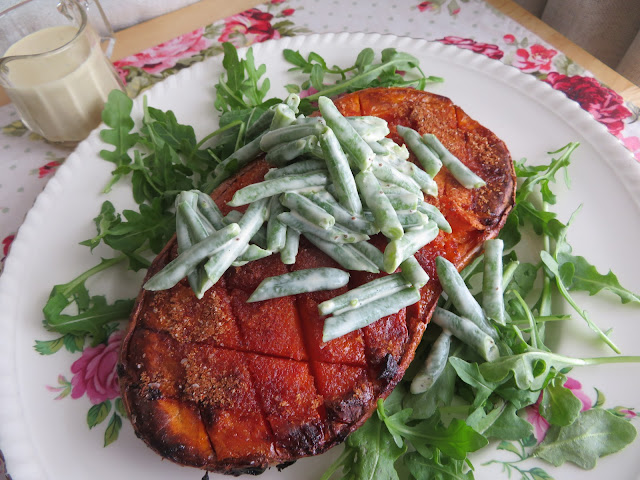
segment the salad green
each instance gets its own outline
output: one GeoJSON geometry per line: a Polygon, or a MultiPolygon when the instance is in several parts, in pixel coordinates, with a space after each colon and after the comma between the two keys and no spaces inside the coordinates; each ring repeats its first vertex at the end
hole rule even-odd
{"type": "MultiPolygon", "coordinates": [[[[385,401],[379,400],[377,412],[345,441],[345,450],[322,478],[369,479],[396,479],[400,470],[416,479],[474,479],[470,455],[497,439],[500,448],[525,458],[536,457],[558,466],[568,461],[584,468],[593,468],[598,458],[618,451],[636,439],[636,429],[626,418],[599,405],[582,412],[582,403],[566,385],[568,372],[574,367],[623,362],[640,362],[640,357],[570,358],[550,351],[546,344],[546,323],[568,319],[568,315],[555,315],[551,308],[552,296],[560,296],[617,355],[620,349],[576,302],[572,294],[580,290],[592,295],[606,291],[618,296],[622,303],[640,303],[640,297],[622,286],[613,272],[602,274],[582,256],[574,255],[566,237],[571,220],[564,224],[551,209],[557,200],[552,188],[558,174],[565,173],[577,144],[571,143],[552,153],[548,164],[528,166],[524,160],[515,164],[520,183],[514,208],[500,236],[504,249],[500,258],[504,309],[493,313],[493,338],[500,355],[490,363],[453,335],[436,349],[448,353],[420,393],[411,393],[410,385],[435,343],[447,331],[435,324],[430,326],[404,379],[385,401]],[[544,440],[538,444],[533,437],[533,427],[521,414],[528,408],[537,408],[551,426],[544,440]],[[520,259],[516,247],[524,236],[538,236],[542,247],[535,264],[520,259]]],[[[54,286],[44,310],[44,327],[61,335],[58,339],[36,343],[35,349],[46,355],[64,347],[71,352],[80,350],[87,340],[93,345],[103,342],[132,309],[133,300],[118,300],[110,305],[103,296],[90,294],[86,280],[124,261],[133,272],[149,267],[149,257],[159,252],[175,231],[175,202],[179,193],[194,190],[208,192],[247,161],[256,141],[252,127],[272,115],[270,107],[283,101],[267,97],[269,86],[264,65],[256,66],[251,48],[242,60],[233,46],[225,43],[223,65],[227,74],[217,83],[215,106],[220,113],[220,128],[198,141],[192,127],[179,124],[174,114],[143,105],[142,125],[137,131],[131,115],[133,102],[120,92],[112,92],[102,115],[107,126],[100,135],[112,149],[100,152],[101,158],[114,164],[113,176],[105,186],[105,192],[123,178],[130,178],[137,210],[118,211],[106,200],[95,219],[96,236],[81,242],[92,250],[102,243],[119,252],[67,283],[54,286]]],[[[318,98],[372,86],[412,85],[423,89],[427,82],[442,79],[424,76],[415,57],[388,48],[377,63],[372,49],[364,49],[351,67],[329,67],[323,57],[286,50],[284,55],[296,71],[310,76],[302,85],[287,85],[288,91],[318,90],[300,101],[299,110],[310,114],[318,98]]],[[[460,274],[476,304],[484,305],[481,275],[486,268],[482,255],[460,274]]],[[[442,296],[438,308],[463,318],[453,297],[442,296]]],[[[287,234],[285,242],[297,242],[287,234]]]]}

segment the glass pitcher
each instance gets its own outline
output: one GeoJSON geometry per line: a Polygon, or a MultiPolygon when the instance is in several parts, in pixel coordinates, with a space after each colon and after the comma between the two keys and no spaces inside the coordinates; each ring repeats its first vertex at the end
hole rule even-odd
{"type": "Polygon", "coordinates": [[[0,83],[14,104],[26,126],[49,141],[74,144],[83,139],[100,123],[102,109],[110,91],[124,88],[108,57],[113,47],[113,33],[98,3],[94,0],[105,25],[106,36],[100,37],[88,20],[88,2],[72,0],[62,0],[57,4],[50,0],[26,0],[0,13],[0,83]]]}

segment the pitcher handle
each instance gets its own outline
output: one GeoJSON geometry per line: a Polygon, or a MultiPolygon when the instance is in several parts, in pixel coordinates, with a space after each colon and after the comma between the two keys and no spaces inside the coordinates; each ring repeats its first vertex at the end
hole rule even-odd
{"type": "Polygon", "coordinates": [[[83,0],[78,2],[86,9],[88,18],[92,19],[90,7],[93,2],[98,12],[100,18],[103,24],[101,28],[97,28],[94,24],[98,32],[100,39],[104,46],[104,50],[107,57],[111,58],[116,41],[115,33],[110,22],[107,17],[103,8],[98,0],[83,0]]]}

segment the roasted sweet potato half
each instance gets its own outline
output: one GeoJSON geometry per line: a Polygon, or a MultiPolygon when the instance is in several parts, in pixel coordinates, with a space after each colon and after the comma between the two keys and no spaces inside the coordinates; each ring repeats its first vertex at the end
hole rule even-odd
{"type": "MultiPolygon", "coordinates": [[[[136,434],[160,455],[180,464],[223,473],[258,473],[270,466],[286,464],[301,457],[320,453],[341,442],[371,415],[379,398],[387,396],[405,373],[419,343],[441,291],[435,267],[435,257],[445,256],[461,270],[481,249],[484,241],[497,235],[513,205],[516,182],[512,160],[504,143],[445,97],[411,89],[369,89],[340,97],[335,102],[344,115],[374,115],[389,121],[392,139],[402,144],[394,126],[401,124],[437,135],[445,146],[487,182],[485,187],[471,190],[463,187],[443,168],[436,178],[440,192],[437,198],[426,198],[442,211],[454,231],[443,233],[415,255],[432,279],[422,290],[421,301],[367,327],[327,343],[322,342],[323,317],[318,314],[317,304],[347,290],[323,291],[246,304],[247,297],[265,277],[281,274],[291,270],[325,266],[338,267],[333,260],[303,240],[295,266],[282,265],[277,254],[227,271],[223,278],[198,301],[185,280],[168,291],[140,291],[123,344],[118,372],[125,405],[136,434]]],[[[227,201],[241,187],[261,180],[270,167],[260,158],[220,186],[212,196],[224,213],[228,213],[227,201]]],[[[170,242],[153,262],[147,277],[158,271],[176,255],[176,240],[170,242]]],[[[352,271],[350,288],[375,278],[373,274],[352,271]]]]}

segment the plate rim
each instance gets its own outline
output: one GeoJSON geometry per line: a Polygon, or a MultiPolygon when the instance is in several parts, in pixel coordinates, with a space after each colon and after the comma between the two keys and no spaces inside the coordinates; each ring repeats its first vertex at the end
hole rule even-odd
{"type": "MultiPolygon", "coordinates": [[[[38,480],[47,477],[35,444],[27,434],[29,430],[25,416],[27,412],[21,407],[16,358],[18,314],[17,304],[11,300],[18,297],[17,282],[11,281],[17,276],[30,239],[37,234],[38,219],[51,204],[51,198],[58,194],[65,179],[73,174],[74,166],[86,154],[96,155],[100,147],[105,148],[98,133],[106,126],[102,122],[71,153],[38,195],[17,233],[0,278],[0,328],[6,333],[0,336],[0,436],[7,468],[15,480],[38,480]]],[[[339,33],[315,33],[269,40],[238,49],[239,55],[244,55],[247,49],[253,48],[255,53],[263,53],[290,48],[311,48],[319,43],[338,43],[367,41],[378,50],[388,45],[400,50],[407,45],[423,48],[425,53],[436,56],[443,55],[468,61],[469,65],[497,73],[504,73],[511,81],[519,83],[514,88],[530,87],[528,96],[543,95],[545,105],[550,102],[562,114],[575,115],[581,127],[597,133],[600,150],[614,155],[603,155],[608,163],[612,163],[613,171],[635,202],[640,205],[640,167],[630,151],[603,125],[577,103],[547,83],[502,62],[470,51],[436,41],[388,34],[343,32],[339,33]]],[[[211,63],[220,63],[221,56],[217,55],[184,69],[156,84],[133,99],[135,108],[140,105],[144,96],[152,98],[207,69],[211,63]]]]}

